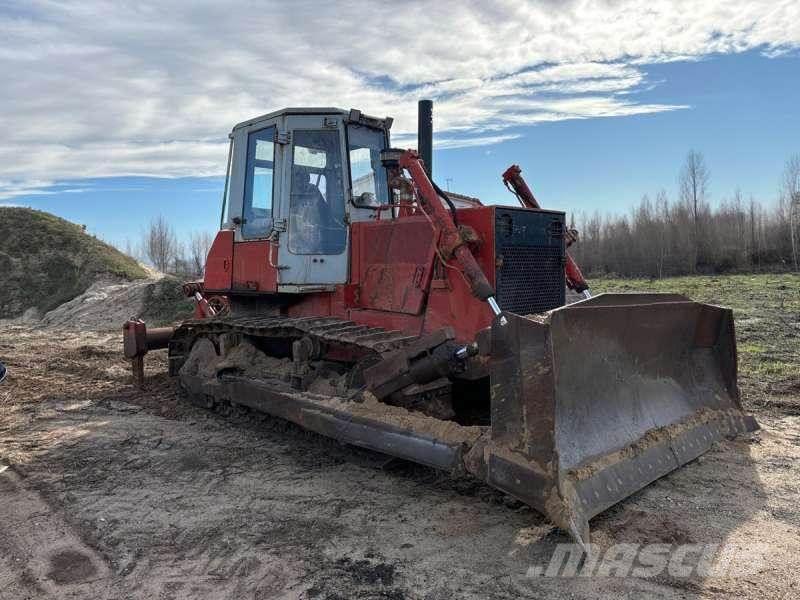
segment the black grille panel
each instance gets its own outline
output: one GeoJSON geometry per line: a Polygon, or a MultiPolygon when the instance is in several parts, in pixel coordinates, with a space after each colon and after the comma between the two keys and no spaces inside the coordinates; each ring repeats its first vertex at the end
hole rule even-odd
{"type": "Polygon", "coordinates": [[[558,212],[497,208],[495,216],[496,227],[495,244],[497,262],[496,277],[496,290],[498,303],[502,309],[519,314],[529,314],[547,311],[565,304],[564,253],[564,214],[558,212]]]}

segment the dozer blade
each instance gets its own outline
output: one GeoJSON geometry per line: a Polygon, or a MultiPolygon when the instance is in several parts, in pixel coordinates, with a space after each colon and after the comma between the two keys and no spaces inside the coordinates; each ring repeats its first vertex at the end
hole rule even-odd
{"type": "Polygon", "coordinates": [[[732,311],[670,294],[605,294],[540,315],[527,317],[506,313],[507,324],[496,321],[492,329],[492,416],[491,439],[484,450],[487,482],[536,507],[583,544],[589,542],[588,520],[667,473],[696,458],[721,438],[759,428],[754,419],[742,411],[736,379],[737,362],[732,311]]]}

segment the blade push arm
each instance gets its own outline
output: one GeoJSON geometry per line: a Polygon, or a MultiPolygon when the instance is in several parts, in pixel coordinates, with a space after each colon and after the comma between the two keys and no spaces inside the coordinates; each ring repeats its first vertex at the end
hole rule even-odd
{"type": "MultiPolygon", "coordinates": [[[[513,165],[504,172],[502,176],[504,184],[514,193],[525,208],[540,209],[541,207],[527,184],[521,174],[521,168],[517,165],[513,165]]],[[[587,298],[591,297],[589,287],[576,263],[567,251],[566,255],[565,276],[567,286],[577,293],[581,293],[587,298]]]]}
{"type": "Polygon", "coordinates": [[[455,257],[469,285],[474,296],[487,302],[495,315],[499,315],[501,311],[495,299],[495,292],[469,248],[465,243],[449,211],[444,207],[436,190],[428,177],[421,159],[415,150],[406,150],[398,158],[397,165],[408,172],[417,191],[418,200],[422,209],[430,218],[440,235],[438,246],[444,257],[455,257]]]}

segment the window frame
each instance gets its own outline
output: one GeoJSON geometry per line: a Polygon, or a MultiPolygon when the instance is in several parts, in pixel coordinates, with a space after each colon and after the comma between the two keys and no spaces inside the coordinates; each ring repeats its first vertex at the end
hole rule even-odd
{"type": "MultiPolygon", "coordinates": [[[[379,210],[381,206],[385,207],[386,205],[391,204],[391,194],[388,184],[388,172],[386,175],[386,194],[383,199],[379,198],[376,193],[376,205],[361,204],[357,203],[353,193],[352,171],[350,161],[350,154],[351,150],[350,143],[350,127],[362,127],[369,130],[382,133],[384,142],[384,148],[389,148],[389,142],[387,130],[368,126],[361,123],[351,122],[345,122],[345,145],[347,156],[347,177],[349,196],[348,202],[353,206],[360,209],[379,210]]],[[[385,169],[382,165],[379,168],[385,169]]]]}
{"type": "Polygon", "coordinates": [[[231,134],[229,141],[229,144],[225,180],[222,199],[222,206],[220,218],[220,229],[223,229],[229,220],[230,202],[230,195],[231,173],[232,163],[234,148],[234,139],[231,134]]]}
{"type": "MultiPolygon", "coordinates": [[[[288,187],[286,195],[286,216],[288,220],[286,249],[291,254],[297,256],[340,256],[347,251],[349,243],[349,227],[347,227],[348,212],[347,208],[349,191],[347,184],[349,180],[349,155],[347,165],[347,179],[343,176],[339,179],[339,184],[342,203],[341,207],[342,211],[344,240],[342,247],[338,252],[299,252],[293,245],[293,231],[292,196],[294,192],[294,177],[295,155],[297,144],[298,133],[315,133],[336,134],[338,152],[347,151],[347,146],[342,147],[342,138],[340,134],[340,128],[330,128],[324,127],[296,127],[291,130],[291,146],[287,155],[286,168],[288,175],[288,187]]],[[[329,170],[335,173],[335,168],[331,167],[317,168],[300,164],[299,166],[317,171],[325,177],[327,194],[333,192],[333,186],[329,187],[328,177],[323,173],[329,170]]],[[[344,161],[340,153],[338,162],[344,166],[344,161]]],[[[330,204],[329,198],[325,197],[325,203],[330,204]]]]}
{"type": "Polygon", "coordinates": [[[247,131],[246,146],[246,154],[241,217],[243,221],[240,230],[242,238],[246,240],[264,239],[270,236],[274,227],[275,219],[275,193],[276,181],[279,175],[276,167],[277,145],[275,141],[275,135],[277,131],[277,124],[272,124],[253,131],[247,131]],[[258,162],[266,163],[255,158],[258,145],[258,141],[268,142],[272,144],[273,156],[271,163],[272,177],[270,195],[270,224],[265,231],[253,232],[247,232],[247,212],[253,210],[253,197],[255,173],[255,168],[259,166],[258,162]],[[272,130],[268,137],[263,137],[265,132],[272,130]]]}

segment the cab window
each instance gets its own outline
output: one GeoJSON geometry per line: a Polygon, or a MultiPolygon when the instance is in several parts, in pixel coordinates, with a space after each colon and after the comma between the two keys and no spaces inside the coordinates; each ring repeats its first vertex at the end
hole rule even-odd
{"type": "Polygon", "coordinates": [[[348,126],[348,147],[350,167],[352,201],[356,206],[369,207],[375,207],[388,203],[388,190],[386,170],[382,165],[380,159],[380,153],[386,146],[386,137],[383,131],[360,125],[352,124],[348,126]]]}
{"type": "Polygon", "coordinates": [[[266,237],[271,231],[273,223],[272,218],[274,174],[274,146],[275,126],[250,133],[248,137],[248,146],[245,185],[245,196],[243,206],[243,223],[241,229],[243,238],[255,238],[266,237]]]}
{"type": "Polygon", "coordinates": [[[345,215],[344,187],[342,178],[343,170],[339,132],[327,130],[295,130],[292,134],[293,142],[289,210],[289,231],[288,250],[295,254],[340,254],[346,248],[347,234],[345,215]]]}

